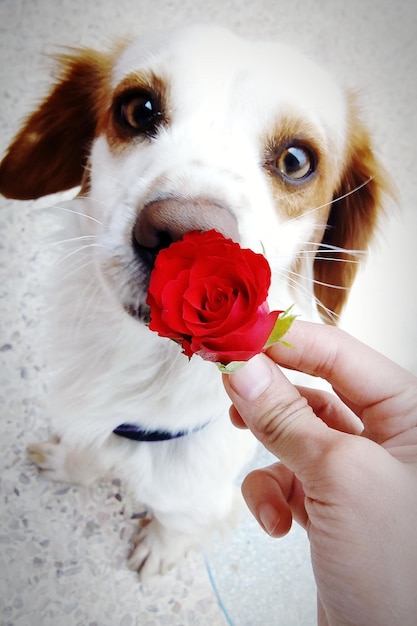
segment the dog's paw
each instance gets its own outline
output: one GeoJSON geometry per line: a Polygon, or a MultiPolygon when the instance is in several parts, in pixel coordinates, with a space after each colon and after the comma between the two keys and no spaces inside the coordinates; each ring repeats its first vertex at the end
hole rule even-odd
{"type": "Polygon", "coordinates": [[[30,444],[27,448],[27,454],[29,461],[37,465],[39,471],[52,480],[57,481],[71,482],[67,474],[66,465],[66,451],[59,438],[55,438],[41,443],[30,444]]]}
{"type": "Polygon", "coordinates": [[[156,575],[161,575],[165,574],[178,564],[187,553],[190,548],[194,547],[194,542],[191,536],[178,532],[170,530],[163,526],[155,519],[154,519],[146,525],[141,527],[136,538],[136,544],[129,558],[128,563],[129,568],[137,572],[141,581],[145,582],[156,575]]]}
{"type": "Polygon", "coordinates": [[[40,472],[51,480],[59,482],[63,482],[87,486],[94,482],[99,475],[96,461],[94,457],[87,449],[79,448],[64,442],[58,436],[52,439],[41,443],[31,444],[27,448],[27,455],[29,460],[37,465],[40,472]]]}

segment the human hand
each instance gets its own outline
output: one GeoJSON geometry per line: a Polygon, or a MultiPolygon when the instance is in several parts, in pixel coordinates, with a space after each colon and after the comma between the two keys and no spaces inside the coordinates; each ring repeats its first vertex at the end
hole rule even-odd
{"type": "Polygon", "coordinates": [[[312,563],[318,591],[319,624],[390,625],[396,623],[410,626],[417,623],[417,437],[417,379],[397,365],[338,329],[296,321],[286,337],[296,347],[292,350],[277,343],[268,350],[268,355],[257,355],[240,371],[224,377],[225,387],[232,401],[231,418],[236,426],[250,428],[256,436],[281,462],[249,474],[241,487],[250,510],[268,533],[277,538],[287,533],[294,517],[306,530],[310,541],[312,563]],[[337,395],[293,386],[273,361],[285,367],[325,378],[331,383],[337,395]]]}

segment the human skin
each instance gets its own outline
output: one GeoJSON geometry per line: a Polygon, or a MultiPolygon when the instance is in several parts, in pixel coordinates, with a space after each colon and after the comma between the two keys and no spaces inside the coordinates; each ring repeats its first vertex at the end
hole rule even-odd
{"type": "Polygon", "coordinates": [[[398,365],[336,328],[296,321],[285,338],[294,348],[276,344],[264,354],[255,357],[236,373],[224,376],[224,385],[233,403],[230,414],[235,426],[250,428],[254,434],[280,461],[269,467],[249,473],[242,486],[243,494],[251,511],[265,530],[273,537],[280,537],[289,532],[293,518],[306,529],[310,543],[312,564],[318,592],[318,621],[319,625],[391,626],[396,623],[406,626],[415,624],[417,619],[417,419],[417,379],[398,365]],[[335,394],[292,385],[277,364],[327,379],[332,384],[335,394]]]}

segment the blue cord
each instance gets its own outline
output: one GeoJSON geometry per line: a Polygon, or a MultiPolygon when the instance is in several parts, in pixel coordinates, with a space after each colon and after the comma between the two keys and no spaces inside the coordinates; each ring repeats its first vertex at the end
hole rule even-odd
{"type": "Polygon", "coordinates": [[[218,603],[220,608],[224,615],[229,626],[234,626],[234,625],[226,609],[220,596],[216,585],[214,579],[213,575],[206,556],[205,557],[205,563],[210,582],[214,591],[218,603]]]}

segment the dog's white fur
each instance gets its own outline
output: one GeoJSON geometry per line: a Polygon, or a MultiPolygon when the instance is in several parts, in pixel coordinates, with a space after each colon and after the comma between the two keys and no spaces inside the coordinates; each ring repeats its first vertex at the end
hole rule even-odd
{"type": "Polygon", "coordinates": [[[219,28],[192,27],[119,44],[109,54],[83,50],[63,59],[63,73],[50,96],[28,120],[0,166],[0,191],[9,197],[35,197],[81,184],[80,168],[75,167],[71,150],[80,158],[91,141],[81,194],[62,208],[65,232],[62,257],[51,280],[52,312],[50,322],[53,374],[50,393],[55,439],[31,448],[31,456],[52,479],[86,484],[111,471],[126,480],[138,500],[149,507],[155,519],[142,529],[130,563],[145,577],[167,569],[233,512],[235,478],[252,452],[253,440],[249,433],[232,428],[227,415],[229,403],[216,367],[194,356],[189,363],[176,344],[151,333],[145,324],[127,311],[142,312],[147,291],[141,282],[145,269],[136,261],[131,232],[143,209],[156,201],[193,201],[201,198],[234,216],[241,246],[265,251],[272,267],[271,309],[283,309],[294,302],[303,319],[337,318],[356,270],[357,252],[365,250],[375,224],[383,178],[352,98],[322,70],[295,51],[276,44],[246,42],[219,28]],[[124,137],[112,118],[113,95],[136,86],[162,91],[165,120],[150,137],[124,137]],[[277,173],[276,162],[282,147],[292,143],[308,145],[315,155],[316,173],[300,184],[293,184],[277,173]],[[151,430],[188,430],[209,422],[203,430],[176,440],[156,443],[135,443],[111,434],[121,422],[133,422],[151,430]],[[53,156],[45,147],[53,126],[56,131],[53,156]],[[77,130],[83,122],[87,131],[85,139],[77,130]],[[354,249],[349,257],[342,248],[354,249]]]}

